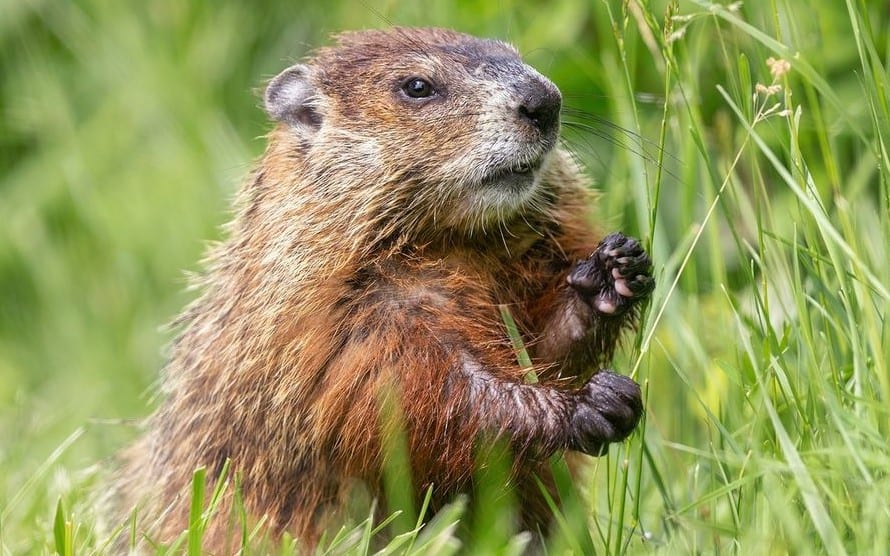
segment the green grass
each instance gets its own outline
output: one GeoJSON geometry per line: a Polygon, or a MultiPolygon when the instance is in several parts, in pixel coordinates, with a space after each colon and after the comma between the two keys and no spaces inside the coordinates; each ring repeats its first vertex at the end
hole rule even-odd
{"type": "MultiPolygon", "coordinates": [[[[262,148],[266,124],[254,92],[261,82],[335,30],[396,23],[440,25],[512,41],[563,89],[566,105],[587,115],[568,115],[564,136],[604,193],[599,211],[607,226],[643,237],[656,259],[658,285],[643,331],[629,342],[613,366],[644,383],[647,411],[644,430],[600,460],[576,483],[581,496],[564,514],[551,554],[592,545],[598,553],[887,553],[890,548],[890,373],[890,172],[888,168],[890,15],[884,2],[865,0],[749,0],[736,10],[699,0],[678,3],[607,0],[561,0],[544,7],[532,2],[370,2],[364,7],[351,3],[151,2],[0,0],[0,376],[0,554],[109,552],[89,493],[103,490],[108,459],[137,434],[133,421],[150,413],[168,331],[157,331],[195,294],[185,291],[182,270],[196,270],[205,241],[218,238],[231,195],[262,148]],[[767,58],[789,60],[789,72],[773,77],[767,58]]],[[[423,529],[405,521],[389,546],[392,553],[452,553],[467,513],[459,500],[423,529]]],[[[473,542],[483,549],[515,554],[525,540],[496,516],[474,522],[473,542]]],[[[371,540],[374,524],[331,534],[332,552],[365,553],[388,546],[371,540]]],[[[177,551],[197,552],[206,508],[198,507],[177,551]]],[[[489,493],[498,512],[511,512],[489,493]]]]}

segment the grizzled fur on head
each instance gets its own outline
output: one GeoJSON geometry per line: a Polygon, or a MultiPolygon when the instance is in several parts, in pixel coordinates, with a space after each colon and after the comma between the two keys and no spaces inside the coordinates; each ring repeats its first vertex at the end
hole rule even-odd
{"type": "Polygon", "coordinates": [[[559,108],[559,92],[553,84],[521,60],[516,50],[503,42],[477,38],[447,30],[395,28],[387,30],[340,34],[335,46],[319,49],[307,60],[284,71],[271,81],[264,96],[267,112],[286,127],[272,138],[292,161],[290,171],[308,174],[309,180],[331,197],[356,198],[356,192],[384,194],[385,198],[363,198],[370,208],[361,218],[381,225],[383,232],[422,236],[447,231],[466,236],[497,226],[548,201],[539,186],[540,174],[505,186],[497,177],[521,165],[544,166],[556,139],[558,124],[543,131],[518,114],[525,100],[548,94],[559,108]],[[409,98],[403,89],[407,81],[418,77],[428,82],[436,93],[430,98],[409,98]],[[389,183],[378,191],[368,191],[368,183],[389,183]],[[328,176],[336,176],[338,183],[329,183],[328,176]],[[342,171],[331,172],[332,165],[342,171]]]}
{"type": "MultiPolygon", "coordinates": [[[[538,485],[552,485],[545,462],[557,450],[575,450],[594,455],[631,433],[642,412],[639,388],[631,379],[599,369],[611,358],[621,331],[631,325],[652,285],[649,260],[639,243],[618,233],[601,240],[591,213],[591,199],[576,163],[556,145],[561,101],[558,90],[505,44],[439,29],[395,29],[346,34],[271,80],[263,100],[276,125],[252,178],[242,187],[227,238],[210,251],[198,288],[202,293],[177,320],[179,331],[163,374],[163,402],[147,424],[146,434],[125,453],[115,490],[120,520],[139,504],[139,532],[158,543],[171,542],[189,525],[189,487],[196,467],[206,466],[209,480],[220,479],[227,460],[240,485],[249,519],[264,518],[271,533],[289,532],[310,548],[349,498],[349,485],[358,482],[381,497],[388,431],[403,429],[415,495],[434,485],[433,509],[456,494],[471,491],[477,449],[494,436],[507,441],[515,457],[512,479],[520,496],[523,527],[544,529],[553,514],[538,485]],[[509,306],[541,382],[527,385],[497,307],[509,306]],[[394,398],[398,411],[383,411],[381,404],[394,398]]],[[[241,541],[228,518],[235,502],[229,490],[204,533],[204,548],[220,554],[235,553],[241,541]]]]}

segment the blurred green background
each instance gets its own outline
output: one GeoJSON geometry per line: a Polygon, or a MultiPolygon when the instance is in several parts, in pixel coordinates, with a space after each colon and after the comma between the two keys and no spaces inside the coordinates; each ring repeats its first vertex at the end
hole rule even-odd
{"type": "MultiPolygon", "coordinates": [[[[0,532],[7,551],[40,545],[57,497],[85,481],[86,469],[114,453],[137,433],[130,420],[146,416],[154,404],[155,383],[171,333],[163,328],[195,294],[186,290],[185,271],[198,271],[206,242],[220,238],[230,199],[262,149],[269,125],[258,105],[263,82],[339,30],[400,24],[442,26],[510,41],[563,91],[566,105],[588,115],[573,118],[592,127],[585,132],[566,128],[564,136],[604,195],[599,211],[608,225],[651,240],[662,280],[655,309],[660,309],[677,266],[746,135],[717,89],[720,84],[750,115],[754,83],[771,83],[766,58],[777,55],[762,38],[707,9],[706,2],[680,2],[673,25],[673,64],[666,88],[665,41],[650,25],[664,25],[667,3],[608,0],[408,2],[102,1],[0,0],[0,309],[0,505],[4,506],[0,532]],[[58,458],[52,455],[76,430],[82,432],[58,458]],[[656,181],[662,198],[652,211],[656,181]]],[[[689,502],[688,528],[705,521],[704,546],[720,547],[746,526],[711,508],[698,486],[698,473],[719,475],[726,470],[704,455],[725,434],[756,447],[775,438],[744,428],[759,407],[748,399],[751,372],[740,353],[734,306],[756,303],[765,236],[786,247],[805,234],[797,199],[756,152],[733,171],[734,198],[754,197],[754,209],[740,200],[722,202],[664,309],[653,345],[639,372],[652,386],[647,440],[666,494],[648,504],[649,526],[684,517],[677,507],[689,502]],[[727,533],[723,518],[737,527],[727,533]]],[[[886,123],[863,90],[879,90],[886,81],[890,5],[885,1],[748,0],[732,15],[797,53],[812,71],[789,76],[794,96],[775,99],[806,106],[792,143],[783,124],[768,122],[761,132],[793,170],[797,150],[805,157],[814,195],[830,207],[840,197],[861,207],[849,232],[863,239],[863,259],[886,285],[886,189],[876,158],[886,123]],[[864,56],[884,61],[870,73],[861,66],[863,42],[875,48],[864,56]],[[862,28],[854,36],[850,13],[862,28]],[[870,240],[855,226],[874,231],[870,240]]],[[[853,373],[853,347],[827,335],[812,342],[841,342],[821,360],[828,368],[853,373]]],[[[625,372],[636,360],[632,341],[615,366],[625,372]]],[[[803,274],[817,268],[829,258],[820,254],[803,274]]],[[[799,325],[777,315],[778,328],[799,325]]],[[[881,323],[886,304],[874,306],[881,323]]],[[[816,438],[803,428],[795,438],[816,438]]],[[[878,329],[878,345],[888,332],[878,329]]]]}

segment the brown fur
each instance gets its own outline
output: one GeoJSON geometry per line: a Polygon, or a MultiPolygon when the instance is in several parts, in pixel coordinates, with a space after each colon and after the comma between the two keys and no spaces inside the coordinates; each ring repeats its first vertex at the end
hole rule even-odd
{"type": "MultiPolygon", "coordinates": [[[[542,80],[508,46],[438,29],[395,29],[341,35],[336,46],[321,49],[308,61],[308,80],[315,92],[305,114],[282,117],[252,178],[242,189],[228,239],[210,252],[200,296],[178,320],[182,328],[163,376],[164,402],[148,423],[147,434],[126,452],[118,490],[121,509],[141,503],[146,535],[167,542],[187,527],[189,485],[194,469],[203,464],[214,479],[228,458],[240,480],[245,506],[255,520],[266,514],[273,532],[288,531],[310,546],[339,505],[347,485],[357,478],[379,495],[385,446],[381,440],[381,399],[395,392],[403,419],[415,486],[420,492],[432,484],[437,502],[470,487],[474,449],[480,438],[505,437],[516,454],[516,472],[530,523],[547,521],[547,512],[530,475],[555,450],[578,448],[581,398],[599,412],[596,395],[613,391],[588,385],[593,373],[611,357],[620,329],[633,321],[633,309],[616,315],[598,314],[566,280],[576,261],[588,258],[600,242],[583,179],[572,157],[555,147],[545,161],[533,196],[494,208],[467,201],[468,184],[495,165],[491,120],[516,142],[517,157],[529,157],[543,140],[509,115],[481,108],[495,86],[510,92],[513,82],[542,80]],[[520,326],[542,383],[527,386],[499,314],[498,304],[507,304],[520,326]],[[419,108],[400,99],[396,81],[415,74],[434,75],[447,85],[447,94],[419,108]],[[503,77],[478,65],[503,59],[503,77]],[[489,89],[471,84],[480,74],[492,84],[489,89]],[[581,333],[566,322],[572,318],[583,320],[581,333]]],[[[207,532],[206,545],[222,553],[237,545],[221,521],[207,532]]],[[[603,443],[622,438],[628,430],[600,438],[603,443]]]]}

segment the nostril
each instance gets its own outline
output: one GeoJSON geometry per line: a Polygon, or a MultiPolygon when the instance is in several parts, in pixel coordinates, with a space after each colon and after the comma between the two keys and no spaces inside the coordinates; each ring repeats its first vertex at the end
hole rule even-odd
{"type": "Polygon", "coordinates": [[[527,120],[536,126],[540,126],[540,107],[538,104],[537,99],[526,98],[524,103],[519,106],[518,111],[521,118],[527,120]]]}
{"type": "Polygon", "coordinates": [[[519,113],[521,117],[528,120],[537,125],[537,117],[533,109],[531,111],[526,105],[520,105],[519,109],[519,113]]]}
{"type": "Polygon", "coordinates": [[[534,82],[529,85],[525,95],[517,110],[519,117],[533,125],[544,133],[552,131],[558,123],[561,104],[561,98],[558,91],[551,85],[539,82],[534,82]]]}

